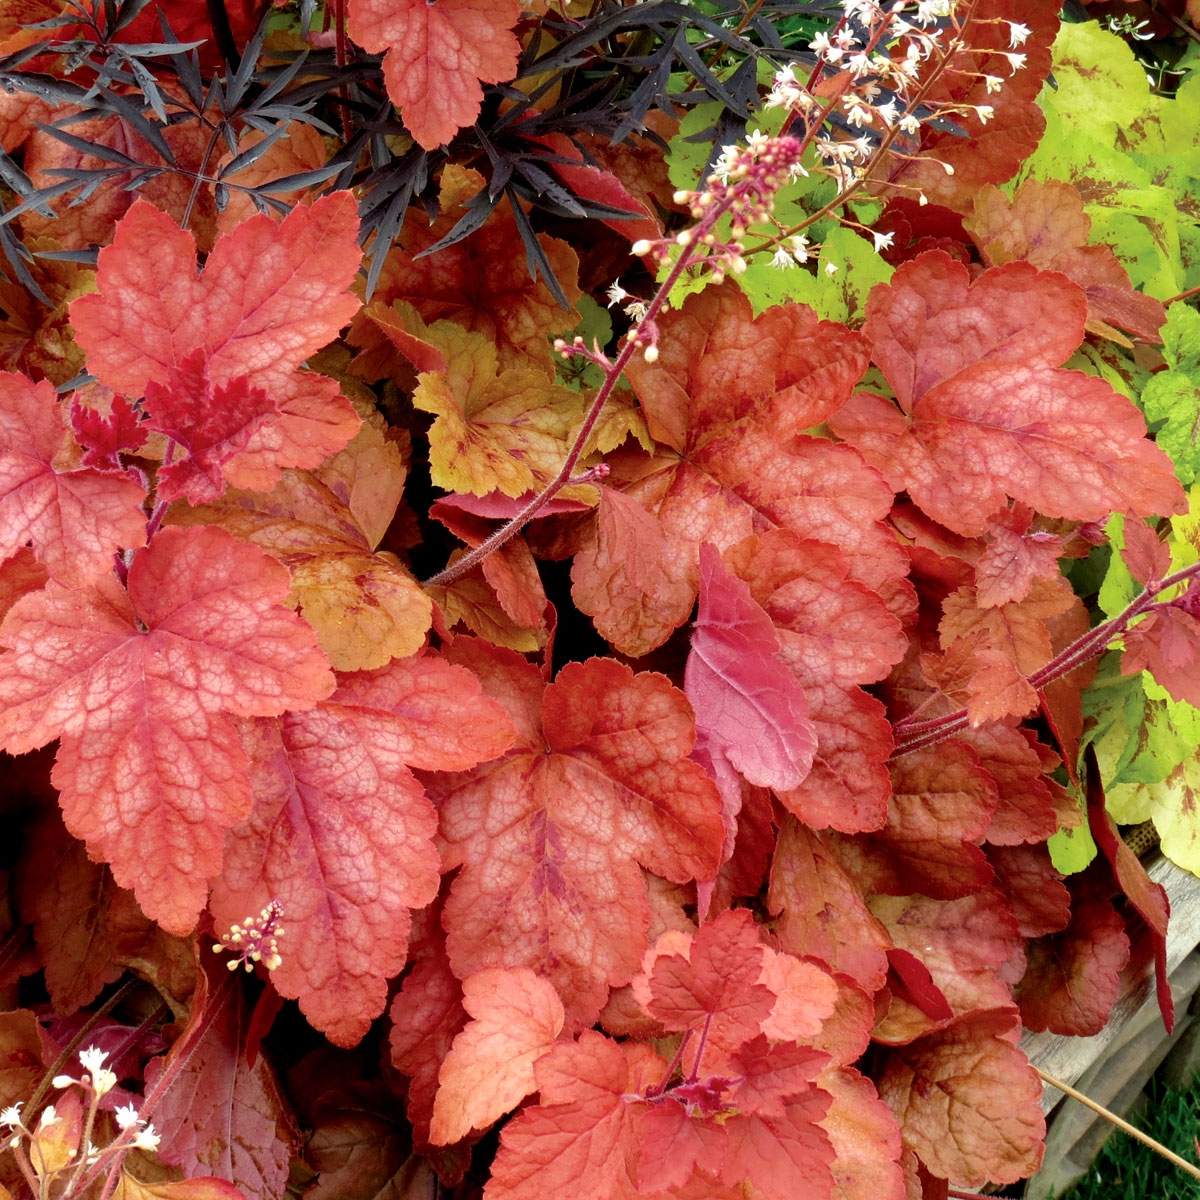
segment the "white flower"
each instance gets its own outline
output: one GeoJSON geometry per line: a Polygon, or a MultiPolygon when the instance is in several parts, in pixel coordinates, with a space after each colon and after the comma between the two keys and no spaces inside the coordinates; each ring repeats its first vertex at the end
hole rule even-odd
{"type": "Polygon", "coordinates": [[[895,124],[899,116],[896,100],[892,99],[887,104],[878,106],[876,110],[878,114],[889,128],[895,124]]]}
{"type": "Polygon", "coordinates": [[[1002,88],[1003,84],[1003,78],[989,75],[983,75],[985,81],[987,92],[990,94],[998,93],[1002,88]]]}
{"type": "Polygon", "coordinates": [[[795,268],[796,262],[786,249],[780,246],[776,250],[770,262],[771,267],[778,269],[790,269],[795,268]]]}
{"type": "Polygon", "coordinates": [[[115,1110],[115,1118],[120,1129],[124,1131],[136,1128],[142,1122],[136,1109],[132,1104],[118,1106],[115,1110]]]}
{"type": "Polygon", "coordinates": [[[796,235],[791,238],[789,242],[792,254],[796,262],[802,264],[807,262],[809,257],[809,242],[807,238],[801,235],[796,235]]]}
{"type": "Polygon", "coordinates": [[[831,49],[831,44],[827,33],[823,31],[816,34],[809,44],[809,48],[819,56],[823,56],[831,49]]]}
{"type": "Polygon", "coordinates": [[[837,273],[839,269],[838,265],[828,260],[825,264],[824,269],[827,274],[831,276],[837,273]]]}
{"type": "Polygon", "coordinates": [[[891,248],[894,238],[894,232],[883,233],[877,232],[873,232],[874,248],[876,253],[880,253],[883,249],[891,248]]]}
{"type": "Polygon", "coordinates": [[[899,122],[899,128],[905,133],[911,135],[916,135],[920,129],[920,121],[913,113],[906,113],[901,118],[899,122]]]}
{"type": "Polygon", "coordinates": [[[873,115],[870,109],[858,101],[857,97],[849,96],[843,101],[848,109],[847,120],[851,125],[859,127],[873,124],[873,115]]]}
{"type": "Polygon", "coordinates": [[[133,1143],[134,1148],[155,1152],[162,1138],[156,1133],[151,1123],[143,1130],[139,1131],[133,1143]]]}
{"type": "Polygon", "coordinates": [[[95,1046],[90,1046],[79,1054],[79,1059],[82,1066],[91,1073],[102,1069],[108,1055],[95,1046]]]}
{"type": "Polygon", "coordinates": [[[61,1122],[62,1118],[58,1116],[54,1105],[49,1105],[42,1112],[39,1123],[39,1130],[48,1128],[61,1122]]]}
{"type": "Polygon", "coordinates": [[[1023,24],[1014,22],[1010,22],[1010,47],[1016,49],[1025,43],[1031,33],[1030,28],[1023,24]]]}
{"type": "Polygon", "coordinates": [[[870,56],[864,52],[860,52],[851,56],[846,65],[853,78],[858,79],[870,73],[873,69],[870,56]]]}
{"type": "Polygon", "coordinates": [[[994,117],[994,107],[989,105],[975,106],[976,113],[981,123],[985,124],[994,117]]]}
{"type": "Polygon", "coordinates": [[[1017,53],[1005,53],[1005,57],[1009,60],[1013,74],[1017,71],[1023,69],[1027,58],[1027,54],[1017,53]]]}
{"type": "Polygon", "coordinates": [[[9,1128],[17,1128],[21,1123],[20,1110],[23,1105],[23,1101],[19,1101],[12,1105],[0,1110],[0,1125],[9,1128]]]}
{"type": "Polygon", "coordinates": [[[626,299],[630,295],[621,286],[618,278],[614,283],[609,286],[606,293],[609,302],[608,307],[610,308],[626,299]]]}

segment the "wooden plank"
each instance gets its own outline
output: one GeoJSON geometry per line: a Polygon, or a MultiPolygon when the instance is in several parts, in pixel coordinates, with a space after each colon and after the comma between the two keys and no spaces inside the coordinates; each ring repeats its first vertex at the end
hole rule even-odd
{"type": "MultiPolygon", "coordinates": [[[[1026,1033],[1019,1044],[1033,1063],[1048,1074],[1071,1084],[1075,1083],[1100,1057],[1145,1005],[1155,1005],[1153,977],[1148,975],[1136,980],[1126,980],[1105,1029],[1090,1037],[1083,1038],[1044,1033],[1026,1033]]],[[[1158,854],[1145,864],[1150,878],[1165,887],[1172,907],[1167,939],[1167,971],[1172,973],[1200,942],[1200,879],[1158,854]]],[[[1057,1089],[1046,1086],[1042,1102],[1043,1108],[1049,1113],[1064,1097],[1057,1089]]]]}

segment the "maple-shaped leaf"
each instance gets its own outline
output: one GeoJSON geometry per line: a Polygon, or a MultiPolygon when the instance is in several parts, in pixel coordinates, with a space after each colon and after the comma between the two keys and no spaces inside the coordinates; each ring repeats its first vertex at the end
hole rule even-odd
{"type": "Polygon", "coordinates": [[[1158,332],[1167,317],[1161,302],[1132,288],[1129,276],[1110,245],[1088,245],[1092,222],[1084,210],[1084,199],[1075,185],[1059,179],[1040,180],[1029,178],[1022,183],[1010,200],[1000,189],[988,184],[974,198],[974,211],[964,222],[989,267],[1017,260],[1026,261],[1041,269],[1059,272],[1083,289],[1088,301],[1088,330],[1128,346],[1129,340],[1114,332],[1113,325],[1152,343],[1160,341],[1158,332]]]}
{"type": "Polygon", "coordinates": [[[860,886],[841,866],[836,855],[827,849],[818,835],[790,816],[781,827],[772,863],[768,896],[769,911],[778,918],[777,930],[782,948],[794,954],[818,959],[833,969],[853,977],[872,993],[881,986],[887,972],[886,952],[891,939],[867,906],[860,886]]]}
{"type": "Polygon", "coordinates": [[[125,470],[119,459],[119,454],[138,450],[145,444],[148,428],[142,422],[142,416],[122,395],[113,398],[110,416],[106,417],[96,410],[74,400],[70,410],[70,419],[76,439],[84,450],[82,465],[104,471],[121,472],[125,470]]]}
{"type": "MultiPolygon", "coordinates": [[[[291,576],[291,595],[336,670],[371,670],[417,652],[424,643],[431,621],[431,602],[410,574],[392,553],[376,552],[361,523],[343,498],[316,472],[285,470],[270,493],[230,490],[217,502],[192,508],[175,505],[168,518],[174,525],[217,524],[275,557],[287,567],[291,576]]],[[[370,445],[362,445],[370,464],[382,472],[399,470],[397,462],[370,454],[370,445]]]]}
{"type": "Polygon", "coordinates": [[[1046,841],[1059,827],[1060,823],[1055,797],[1048,774],[1057,768],[1061,761],[1055,753],[1039,742],[1031,730],[1008,723],[995,722],[982,728],[964,732],[960,737],[974,752],[996,786],[998,801],[984,838],[992,846],[1005,846],[1046,841]]]}
{"type": "MultiPolygon", "coordinates": [[[[548,334],[566,333],[581,320],[575,309],[564,310],[542,279],[534,279],[527,268],[525,246],[510,209],[498,206],[482,227],[469,237],[439,250],[432,256],[424,253],[452,230],[458,216],[451,210],[431,223],[416,205],[409,208],[399,241],[388,253],[373,297],[381,304],[394,305],[408,334],[426,341],[427,329],[443,319],[485,336],[496,348],[501,369],[536,368],[549,380],[554,376],[554,361],[548,334]]],[[[385,359],[396,357],[388,336],[364,313],[355,318],[347,337],[351,344],[364,350],[354,363],[369,379],[392,375],[385,359]]],[[[538,233],[538,243],[569,304],[579,301],[578,257],[565,241],[538,233]]]]}
{"type": "Polygon", "coordinates": [[[821,1122],[826,1116],[830,1105],[830,1096],[813,1086],[802,1094],[785,1101],[781,1115],[740,1113],[727,1118],[722,1124],[729,1143],[720,1178],[727,1184],[732,1185],[748,1180],[767,1200],[793,1200],[797,1193],[819,1200],[833,1197],[832,1164],[834,1160],[834,1148],[821,1122]]]}
{"type": "Polygon", "coordinates": [[[462,1004],[472,1019],[456,1038],[439,1072],[439,1088],[434,1103],[430,1137],[434,1145],[458,1141],[475,1129],[484,1130],[536,1089],[534,1062],[549,1051],[563,1026],[564,1008],[552,984],[527,968],[488,968],[463,980],[462,1004]]]}
{"type": "Polygon", "coordinates": [[[1014,1041],[1020,1024],[1015,1009],[1000,1008],[968,1013],[948,1025],[905,1046],[891,1048],[878,1085],[880,1094],[899,1119],[903,1138],[935,1175],[974,1188],[986,1182],[1010,1183],[1033,1173],[1041,1164],[1046,1123],[1040,1106],[1041,1082],[1014,1041]]]}
{"type": "Polygon", "coordinates": [[[399,110],[406,128],[426,151],[449,142],[460,128],[475,123],[483,95],[480,83],[503,83],[515,76],[520,45],[512,30],[520,16],[520,5],[513,0],[443,0],[432,6],[423,0],[350,0],[347,15],[349,36],[367,51],[384,54],[383,71],[388,94],[399,110]]]}
{"type": "Polygon", "coordinates": [[[50,382],[35,383],[21,375],[0,373],[0,559],[8,558],[28,542],[52,577],[70,586],[82,585],[111,569],[115,552],[122,548],[136,548],[145,544],[144,489],[136,480],[108,475],[94,468],[57,470],[56,463],[69,444],[69,434],[60,403],[50,382]]]}
{"type": "Polygon", "coordinates": [[[111,864],[117,883],[134,891],[144,911],[172,933],[189,933],[207,896],[207,880],[220,871],[225,830],[248,815],[251,799],[248,763],[228,715],[268,715],[308,707],[332,689],[333,677],[309,627],[282,605],[288,590],[287,571],[255,547],[240,544],[219,528],[162,529],[130,567],[127,593],[112,576],[77,591],[51,582],[44,591],[24,597],[8,612],[0,636],[7,649],[0,678],[0,736],[11,753],[61,739],[53,776],[69,831],[87,842],[90,854],[111,864]]]}
{"type": "MultiPolygon", "coordinates": [[[[186,1056],[154,1111],[154,1122],[163,1139],[157,1154],[168,1164],[182,1167],[189,1176],[211,1171],[240,1188],[249,1196],[278,1196],[284,1192],[290,1158],[300,1145],[299,1131],[268,1059],[260,1054],[251,1065],[243,1052],[249,1016],[239,988],[217,991],[217,984],[205,974],[194,1001],[190,1025],[176,1046],[186,1056]],[[205,1021],[202,1033],[196,1027],[205,1021]]],[[[169,1055],[151,1060],[146,1069],[147,1088],[152,1088],[166,1071],[169,1055]]]]}
{"type": "Polygon", "coordinates": [[[1086,306],[1081,292],[1061,276],[1018,263],[991,269],[972,284],[966,268],[940,252],[931,252],[899,267],[891,284],[873,292],[872,349],[901,406],[869,392],[856,395],[829,421],[836,434],[858,448],[898,491],[906,490],[921,509],[956,532],[972,537],[983,532],[988,519],[1010,496],[1047,515],[1085,521],[1102,519],[1115,508],[1145,515],[1183,511],[1183,497],[1165,455],[1146,439],[1144,420],[1131,403],[1100,379],[1057,368],[1082,340],[1086,306]],[[911,312],[917,320],[910,335],[906,319],[911,312]],[[957,313],[971,314],[960,326],[957,313]]]}
{"type": "Polygon", "coordinates": [[[1074,876],[1070,924],[1061,931],[1028,942],[1026,972],[1014,992],[1025,1028],[1072,1036],[1091,1036],[1104,1028],[1120,991],[1120,974],[1130,959],[1130,943],[1121,917],[1100,888],[1086,876],[1074,876]]]}
{"type": "Polygon", "coordinates": [[[756,1037],[774,1007],[776,995],[759,981],[764,965],[764,954],[753,919],[746,909],[726,911],[712,923],[703,923],[689,946],[687,957],[673,952],[656,957],[648,981],[649,995],[648,1011],[668,1029],[678,1031],[703,1027],[718,1046],[731,1048],[756,1037]]]}
{"type": "Polygon", "coordinates": [[[433,776],[429,788],[439,807],[444,870],[463,867],[451,886],[444,919],[451,962],[461,977],[489,966],[527,966],[553,981],[567,1007],[567,1028],[593,1023],[611,987],[626,983],[638,969],[646,943],[649,911],[637,863],[674,882],[715,876],[723,837],[717,790],[700,767],[687,759],[695,738],[693,718],[685,697],[660,674],[640,673],[607,658],[567,664],[548,687],[537,668],[512,653],[461,637],[450,647],[450,660],[472,667],[486,690],[506,707],[518,732],[517,747],[506,756],[469,774],[433,776]]]}
{"type": "Polygon", "coordinates": [[[412,399],[417,408],[437,414],[430,432],[430,466],[434,483],[449,491],[486,495],[496,490],[514,497],[543,486],[558,472],[568,453],[567,433],[580,416],[580,393],[548,381],[536,368],[501,368],[496,347],[486,335],[467,331],[443,321],[436,340],[446,358],[446,370],[422,373],[412,399]]]}
{"type": "Polygon", "coordinates": [[[1159,607],[1125,633],[1121,670],[1123,675],[1132,675],[1147,669],[1175,701],[1185,701],[1195,707],[1200,707],[1200,676],[1195,669],[1200,645],[1200,620],[1181,603],[1159,607]]]}
{"type": "Polygon", "coordinates": [[[1034,579],[1052,577],[1059,573],[1058,560],[1064,550],[1062,538],[1048,531],[1031,529],[1033,513],[1027,505],[1016,505],[989,521],[987,545],[975,563],[975,582],[978,601],[982,607],[992,607],[1023,599],[1027,596],[1034,579]]]}
{"type": "Polygon", "coordinates": [[[674,1195],[695,1176],[698,1169],[710,1176],[718,1174],[724,1161],[727,1143],[724,1130],[713,1122],[693,1119],[687,1107],[677,1099],[666,1098],[639,1113],[638,1127],[639,1159],[637,1181],[642,1192],[653,1194],[668,1191],[674,1195]]]}
{"type": "Polygon", "coordinates": [[[752,597],[749,586],[728,571],[715,548],[706,543],[701,546],[699,609],[691,633],[691,646],[685,670],[684,689],[697,715],[697,745],[727,760],[750,784],[787,790],[799,786],[809,772],[817,744],[804,692],[794,674],[779,660],[780,643],[770,617],[752,597]]]}
{"type": "Polygon", "coordinates": [[[238,376],[228,385],[213,386],[208,376],[207,353],[202,349],[186,356],[178,365],[169,365],[166,385],[150,378],[146,384],[147,429],[165,434],[186,457],[183,461],[166,463],[158,470],[156,497],[167,502],[184,497],[195,505],[218,498],[226,487],[221,467],[245,449],[253,435],[279,413],[278,404],[262,388],[251,386],[245,376],[238,376]]]}
{"type": "Polygon", "coordinates": [[[774,1045],[765,1034],[760,1034],[736,1050],[731,1061],[738,1071],[738,1078],[730,1093],[731,1102],[741,1111],[769,1116],[783,1116],[785,1101],[809,1092],[809,1084],[829,1065],[829,1055],[806,1046],[784,1042],[774,1045]]]}
{"type": "Polygon", "coordinates": [[[1171,570],[1171,548],[1161,540],[1146,523],[1130,515],[1124,519],[1122,530],[1123,545],[1120,550],[1122,560],[1135,580],[1146,586],[1165,577],[1171,570]]]}
{"type": "Polygon", "coordinates": [[[559,1043],[534,1066],[540,1093],[540,1105],[526,1109],[501,1130],[501,1141],[484,1194],[486,1200],[561,1200],[571,1196],[596,1200],[632,1196],[637,1190],[630,1172],[636,1168],[639,1137],[638,1110],[644,1106],[625,1100],[631,1089],[631,1063],[620,1046],[597,1032],[585,1029],[577,1043],[559,1043]]]}
{"type": "Polygon", "coordinates": [[[333,696],[308,711],[242,728],[242,740],[250,760],[255,805],[248,818],[228,833],[223,871],[214,884],[210,906],[217,926],[227,926],[278,898],[287,917],[288,951],[272,978],[281,995],[297,999],[310,1022],[338,1045],[355,1045],[386,1004],[386,981],[403,967],[408,944],[409,910],[427,905],[437,893],[440,864],[433,840],[437,816],[409,767],[462,769],[500,754],[512,744],[512,733],[498,704],[481,696],[479,686],[467,670],[428,656],[395,661],[377,671],[346,676],[333,696]]]}
{"type": "MultiPolygon", "coordinates": [[[[353,197],[343,191],[296,209],[279,225],[266,216],[254,216],[220,239],[198,274],[193,235],[179,229],[168,215],[138,200],[120,222],[111,245],[102,250],[97,273],[97,291],[74,302],[70,310],[77,338],[87,353],[88,370],[114,390],[136,398],[156,384],[161,427],[185,434],[178,424],[189,405],[204,411],[216,403],[215,390],[225,390],[225,406],[260,392],[277,404],[279,413],[252,430],[246,446],[220,465],[225,478],[232,485],[268,490],[286,466],[313,467],[348,443],[360,420],[331,379],[298,371],[299,364],[335,337],[360,305],[348,288],[358,269],[357,216],[353,197]],[[202,396],[193,392],[200,362],[205,382],[202,396]],[[166,408],[168,391],[177,393],[173,408],[166,408]]],[[[258,412],[268,411],[260,398],[258,412]]]]}

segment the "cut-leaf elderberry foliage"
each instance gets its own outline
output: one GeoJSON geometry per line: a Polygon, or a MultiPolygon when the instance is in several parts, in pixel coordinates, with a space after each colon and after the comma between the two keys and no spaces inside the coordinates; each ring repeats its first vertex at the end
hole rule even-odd
{"type": "Polygon", "coordinates": [[[1094,25],[1062,26],[1034,0],[871,5],[512,4],[511,0],[349,0],[314,19],[310,5],[146,4],[37,4],[0,26],[4,281],[0,283],[0,790],[11,833],[3,880],[0,1183],[14,1196],[89,1190],[207,1198],[430,1194],[458,1197],[893,1200],[1026,1177],[1042,1156],[1041,1084],[1018,1045],[1022,1028],[1085,1036],[1100,1031],[1148,936],[1167,1022],[1167,904],[1112,825],[1153,818],[1169,855],[1200,870],[1196,461],[1197,364],[1194,74],[1169,98],[1151,93],[1120,42],[1094,25]],[[1105,62],[1102,98],[1084,81],[1105,62]]]}

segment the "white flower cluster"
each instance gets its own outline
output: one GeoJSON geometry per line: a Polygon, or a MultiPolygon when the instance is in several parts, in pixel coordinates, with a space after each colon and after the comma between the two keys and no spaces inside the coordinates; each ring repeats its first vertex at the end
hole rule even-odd
{"type": "Polygon", "coordinates": [[[220,941],[212,946],[213,953],[219,954],[229,949],[235,956],[226,964],[230,972],[242,965],[248,973],[253,970],[256,963],[261,962],[269,970],[274,970],[283,964],[278,947],[278,939],[286,933],[279,923],[283,914],[282,904],[273,898],[260,912],[257,917],[249,916],[241,923],[232,925],[229,932],[221,935],[220,941]]]}
{"type": "MultiPolygon", "coordinates": [[[[873,0],[842,0],[842,19],[831,29],[817,34],[809,44],[819,61],[814,80],[801,83],[791,64],[778,70],[764,106],[785,108],[806,131],[818,151],[822,170],[835,179],[843,193],[864,179],[875,156],[889,148],[904,154],[929,121],[973,115],[984,125],[995,116],[992,104],[932,102],[922,89],[931,70],[944,67],[955,53],[968,48],[964,39],[968,31],[961,0],[894,0],[890,5],[873,0]],[[828,73],[848,73],[852,84],[835,103],[820,100],[808,85],[828,73]]],[[[992,57],[1006,59],[1009,76],[1024,66],[1027,55],[1016,51],[1030,37],[1030,28],[1017,22],[999,22],[1008,26],[1009,51],[994,51],[992,57]]],[[[977,72],[989,95],[1001,91],[1005,74],[977,72]]]]}

